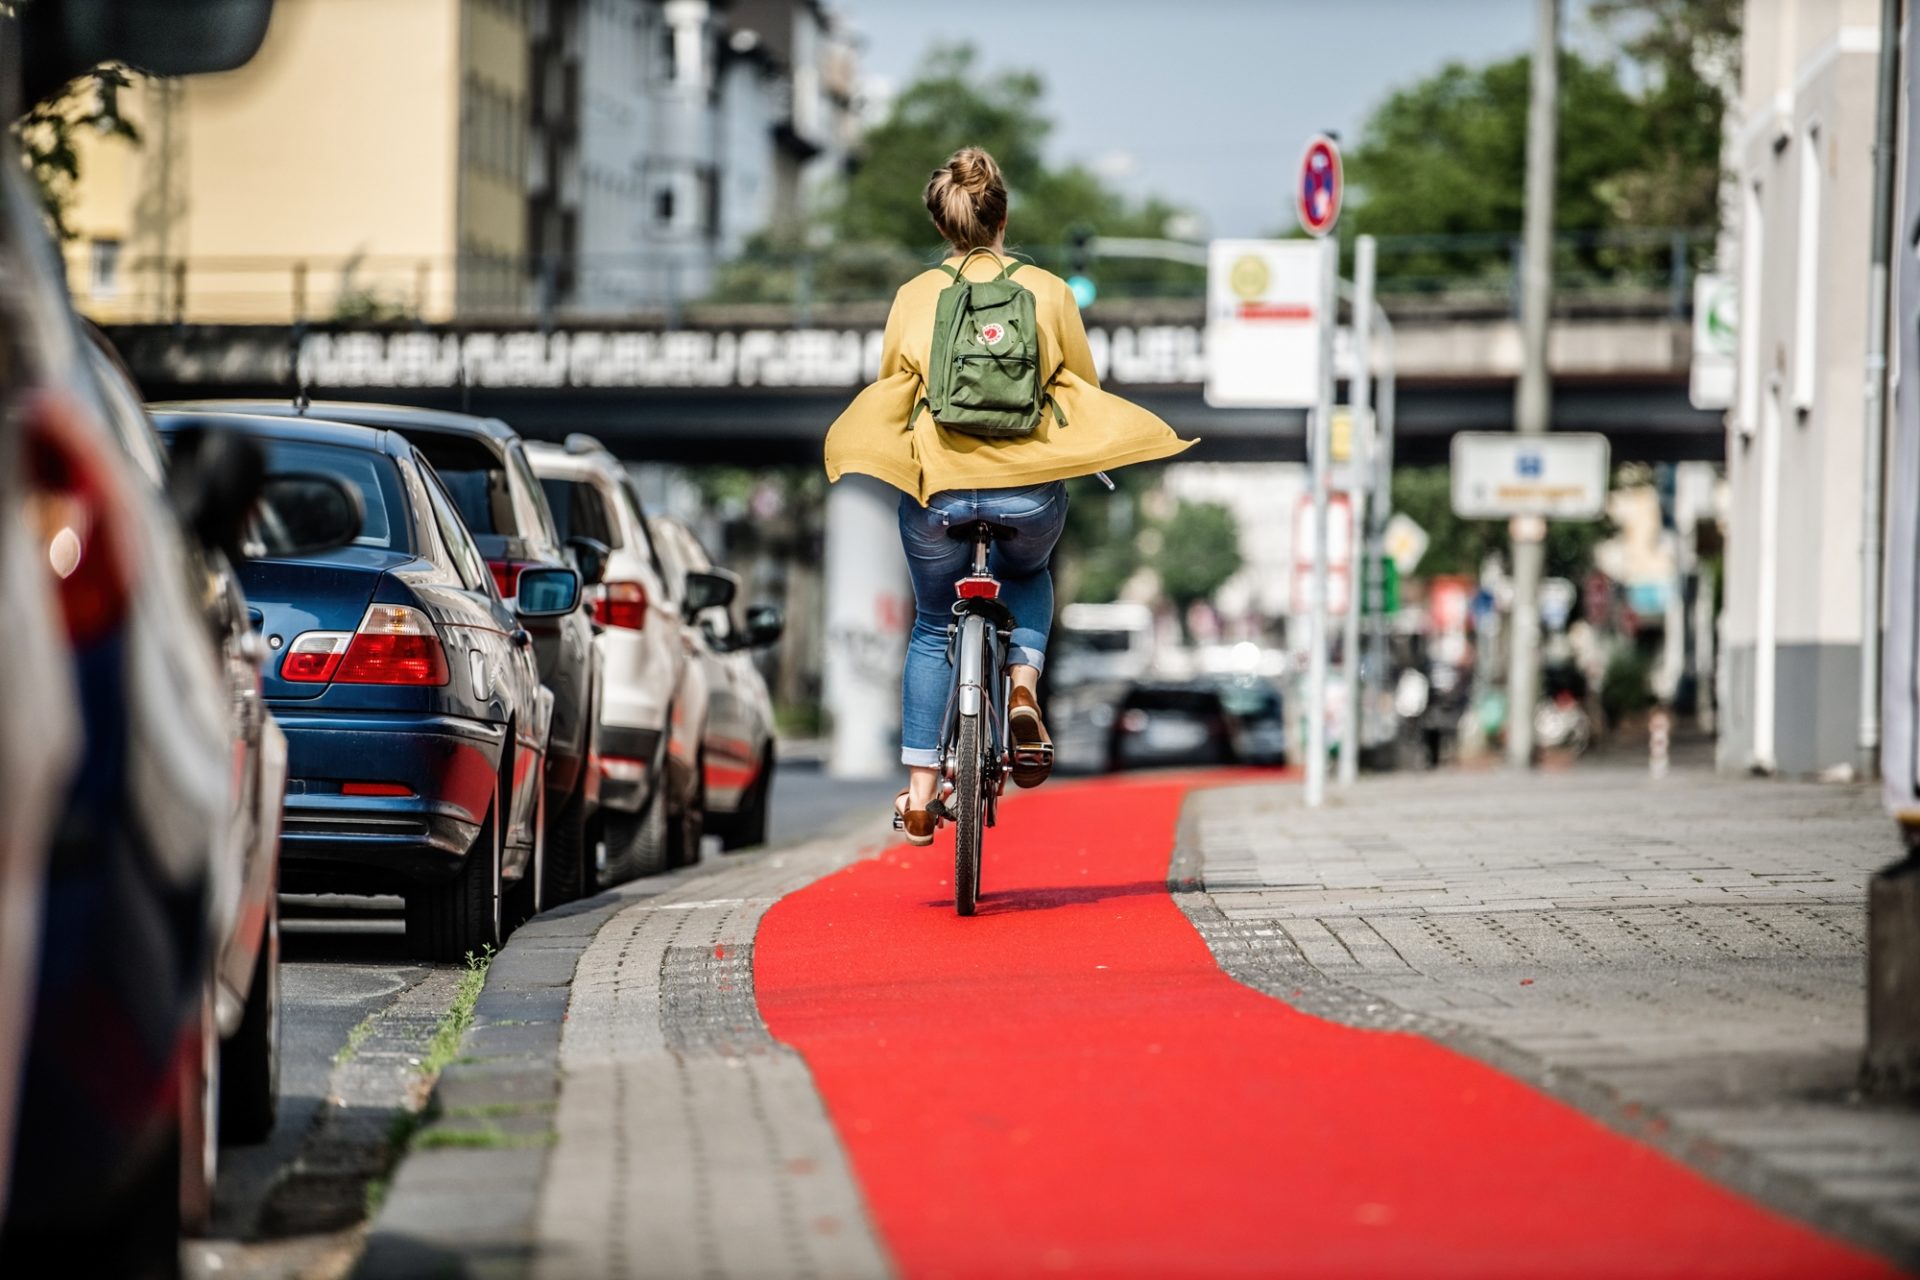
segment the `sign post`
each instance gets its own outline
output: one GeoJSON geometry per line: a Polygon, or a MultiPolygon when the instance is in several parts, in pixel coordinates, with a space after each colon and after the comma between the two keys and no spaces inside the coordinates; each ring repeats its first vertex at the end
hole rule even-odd
{"type": "MultiPolygon", "coordinates": [[[[1352,479],[1350,489],[1355,533],[1366,528],[1372,458],[1372,394],[1371,339],[1373,321],[1376,242],[1370,235],[1356,238],[1352,321],[1354,369],[1349,382],[1348,402],[1353,423],[1347,470],[1352,479]]],[[[1348,694],[1344,704],[1338,775],[1342,788],[1357,782],[1363,722],[1360,647],[1361,590],[1350,590],[1343,616],[1342,651],[1348,694]]],[[[1354,540],[1359,571],[1351,576],[1355,586],[1364,580],[1365,552],[1357,535],[1354,540]]]]}
{"type": "Polygon", "coordinates": [[[1309,141],[1301,162],[1298,186],[1299,215],[1303,229],[1319,240],[1318,336],[1318,386],[1312,418],[1309,458],[1315,534],[1308,644],[1309,655],[1307,748],[1305,766],[1305,802],[1311,808],[1324,803],[1327,762],[1326,721],[1328,580],[1328,476],[1334,384],[1333,351],[1337,325],[1338,241],[1328,238],[1337,221],[1343,186],[1338,150],[1330,139],[1320,134],[1309,141]]]}

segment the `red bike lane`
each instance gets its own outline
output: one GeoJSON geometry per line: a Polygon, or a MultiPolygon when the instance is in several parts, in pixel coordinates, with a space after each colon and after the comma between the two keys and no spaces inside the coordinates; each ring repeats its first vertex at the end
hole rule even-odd
{"type": "Polygon", "coordinates": [[[1164,883],[1187,778],[1053,785],[1009,803],[987,838],[981,915],[961,920],[951,911],[952,835],[923,850],[899,846],[787,896],[765,915],[755,943],[755,984],[766,1025],[804,1057],[850,1157],[880,1235],[906,1277],[1084,1275],[1833,1277],[1895,1275],[1887,1264],[1748,1201],[1494,1069],[1414,1035],[1349,1028],[1298,1012],[1225,976],[1164,883]]]}

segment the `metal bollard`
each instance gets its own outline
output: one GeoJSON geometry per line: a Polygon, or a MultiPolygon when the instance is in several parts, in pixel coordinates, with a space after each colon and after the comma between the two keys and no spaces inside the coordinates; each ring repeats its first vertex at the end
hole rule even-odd
{"type": "Polygon", "coordinates": [[[1649,717],[1649,767],[1651,776],[1656,779],[1666,777],[1669,769],[1670,717],[1664,709],[1655,709],[1649,717]]]}

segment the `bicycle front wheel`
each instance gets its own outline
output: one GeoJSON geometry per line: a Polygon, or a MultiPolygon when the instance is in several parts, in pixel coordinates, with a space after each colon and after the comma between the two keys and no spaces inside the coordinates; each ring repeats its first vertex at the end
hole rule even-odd
{"type": "Polygon", "coordinates": [[[959,716],[954,804],[956,815],[955,868],[955,908],[959,916],[973,916],[976,911],[980,882],[984,792],[982,780],[983,756],[980,714],[959,716]]]}

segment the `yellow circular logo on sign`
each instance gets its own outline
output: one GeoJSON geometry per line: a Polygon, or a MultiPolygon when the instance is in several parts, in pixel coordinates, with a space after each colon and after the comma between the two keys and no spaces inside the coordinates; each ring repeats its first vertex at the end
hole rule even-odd
{"type": "Polygon", "coordinates": [[[1250,254],[1240,257],[1233,265],[1229,274],[1229,284],[1235,294],[1244,300],[1251,300],[1263,296],[1270,285],[1270,270],[1264,258],[1250,254]]]}

